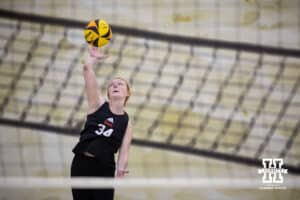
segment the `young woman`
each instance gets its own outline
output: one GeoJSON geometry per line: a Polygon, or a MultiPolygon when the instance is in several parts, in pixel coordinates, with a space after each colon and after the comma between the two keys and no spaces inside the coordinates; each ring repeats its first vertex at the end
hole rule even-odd
{"type": "MultiPolygon", "coordinates": [[[[83,67],[83,72],[86,90],[88,106],[88,112],[86,122],[81,134],[79,141],[73,150],[75,155],[72,162],[71,169],[71,177],[114,177],[116,172],[116,177],[123,177],[127,172],[127,165],[129,153],[129,149],[132,137],[132,127],[127,114],[124,109],[127,101],[130,95],[130,88],[127,82],[121,78],[115,78],[110,81],[107,88],[108,100],[107,102],[102,95],[98,86],[93,66],[97,60],[102,60],[107,57],[97,47],[89,47],[89,55],[83,67]],[[119,151],[116,168],[115,166],[114,154],[119,151]]],[[[80,189],[72,188],[73,200],[112,200],[114,195],[114,189],[80,189]]]]}

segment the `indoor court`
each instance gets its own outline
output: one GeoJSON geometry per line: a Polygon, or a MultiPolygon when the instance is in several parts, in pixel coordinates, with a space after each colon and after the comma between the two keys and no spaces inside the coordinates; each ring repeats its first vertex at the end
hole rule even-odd
{"type": "MultiPolygon", "coordinates": [[[[106,95],[106,84],[114,77],[124,77],[132,86],[132,94],[125,108],[133,122],[133,138],[129,159],[129,174],[115,184],[115,200],[200,200],[281,199],[300,200],[300,6],[300,0],[158,0],[149,1],[125,0],[100,1],[96,0],[0,0],[0,200],[22,199],[35,200],[72,200],[70,173],[70,167],[73,156],[72,149],[78,140],[80,131],[85,123],[87,105],[82,74],[82,65],[87,53],[88,46],[83,37],[83,28],[89,20],[103,18],[112,26],[112,41],[102,49],[109,57],[95,66],[97,81],[106,95]],[[262,182],[263,176],[258,171],[263,168],[264,158],[279,158],[283,160],[282,168],[288,170],[288,174],[281,174],[284,182],[268,184],[262,182]]],[[[84,186],[88,183],[83,180],[77,185],[84,186]]],[[[101,187],[99,182],[94,182],[93,187],[101,187]]]]}

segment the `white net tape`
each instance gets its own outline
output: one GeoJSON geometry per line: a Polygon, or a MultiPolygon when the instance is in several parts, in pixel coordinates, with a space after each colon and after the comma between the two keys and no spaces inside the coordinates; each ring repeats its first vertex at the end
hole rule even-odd
{"type": "MultiPolygon", "coordinates": [[[[262,179],[252,178],[242,178],[238,179],[236,178],[232,179],[224,178],[153,178],[82,178],[48,177],[50,178],[34,177],[0,177],[0,188],[67,188],[71,187],[78,188],[107,188],[111,187],[118,188],[208,188],[223,189],[227,188],[234,189],[238,189],[257,188],[263,186],[269,186],[262,183],[262,179]]],[[[280,186],[291,188],[300,188],[300,177],[293,177],[293,178],[284,180],[284,181],[280,186]]]]}

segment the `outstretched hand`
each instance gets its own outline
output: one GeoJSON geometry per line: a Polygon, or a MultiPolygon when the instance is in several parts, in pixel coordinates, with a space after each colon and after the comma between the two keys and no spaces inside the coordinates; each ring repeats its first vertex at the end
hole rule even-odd
{"type": "Polygon", "coordinates": [[[109,56],[103,53],[102,49],[92,46],[89,46],[88,48],[88,52],[89,54],[87,59],[87,63],[92,64],[94,64],[98,59],[99,61],[103,60],[109,56]]]}
{"type": "Polygon", "coordinates": [[[108,57],[108,55],[104,54],[104,51],[103,53],[102,49],[92,46],[91,46],[88,48],[90,56],[96,58],[100,60],[104,59],[108,57]]]}

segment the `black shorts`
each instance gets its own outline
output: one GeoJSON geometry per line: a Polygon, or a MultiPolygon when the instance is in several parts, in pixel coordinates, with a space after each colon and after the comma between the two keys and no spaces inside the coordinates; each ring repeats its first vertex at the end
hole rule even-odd
{"type": "MultiPolygon", "coordinates": [[[[115,168],[107,166],[101,163],[96,158],[90,157],[80,154],[76,154],[73,159],[71,167],[71,177],[114,177],[115,169],[115,168]]],[[[72,190],[73,200],[100,200],[98,199],[105,200],[113,200],[114,196],[114,190],[113,188],[105,189],[80,189],[72,188],[72,190]]]]}

